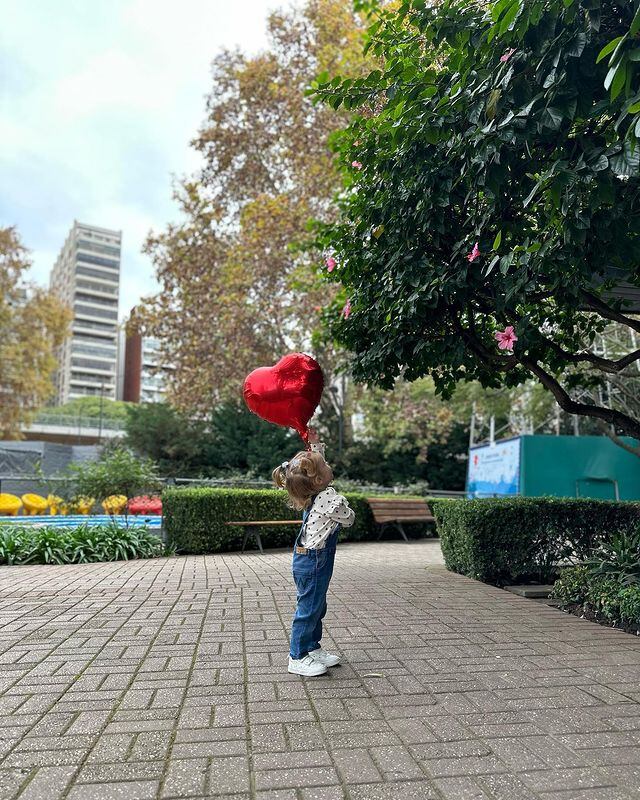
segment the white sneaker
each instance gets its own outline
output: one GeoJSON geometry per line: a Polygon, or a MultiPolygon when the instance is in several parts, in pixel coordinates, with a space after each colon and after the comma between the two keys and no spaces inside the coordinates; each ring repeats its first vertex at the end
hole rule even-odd
{"type": "Polygon", "coordinates": [[[306,677],[312,677],[321,675],[327,672],[327,666],[321,662],[312,658],[308,653],[302,659],[294,659],[289,656],[288,672],[306,677]]]}
{"type": "Polygon", "coordinates": [[[317,663],[323,664],[327,667],[332,667],[338,665],[341,660],[339,656],[328,652],[321,648],[319,648],[313,651],[310,651],[308,655],[317,663]]]}

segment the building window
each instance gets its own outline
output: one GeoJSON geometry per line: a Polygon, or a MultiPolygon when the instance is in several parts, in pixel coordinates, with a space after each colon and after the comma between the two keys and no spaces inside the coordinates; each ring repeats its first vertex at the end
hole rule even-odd
{"type": "Polygon", "coordinates": [[[105,281],[112,281],[117,284],[119,281],[119,275],[111,271],[96,270],[89,267],[85,267],[78,265],[76,270],[77,274],[98,278],[105,281]]]}
{"type": "Polygon", "coordinates": [[[115,261],[113,260],[78,252],[77,257],[78,262],[83,262],[108,267],[115,270],[119,270],[119,261],[115,261]]]}
{"type": "Polygon", "coordinates": [[[77,327],[81,327],[87,329],[94,329],[96,330],[114,333],[117,331],[117,325],[114,323],[105,323],[75,318],[73,328],[75,333],[77,327]]]}
{"type": "Polygon", "coordinates": [[[113,360],[101,361],[84,358],[79,358],[71,357],[71,363],[72,369],[75,367],[90,369],[100,370],[112,373],[113,371],[113,360]]]}
{"type": "Polygon", "coordinates": [[[76,288],[83,289],[93,292],[99,292],[105,294],[114,295],[118,295],[118,287],[111,284],[96,281],[96,282],[85,280],[76,280],[76,288]]]}
{"type": "Polygon", "coordinates": [[[74,310],[76,314],[81,314],[92,317],[96,316],[104,318],[117,320],[117,311],[104,309],[94,308],[84,305],[76,303],[74,306],[74,310]]]}
{"type": "Polygon", "coordinates": [[[117,299],[112,299],[97,297],[79,292],[75,292],[75,300],[81,302],[87,302],[106,306],[117,309],[118,303],[117,299]]]}
{"type": "Polygon", "coordinates": [[[77,246],[81,248],[90,250],[90,251],[102,253],[108,255],[120,256],[120,249],[116,247],[112,247],[91,242],[81,239],[77,240],[77,246]]]}
{"type": "Polygon", "coordinates": [[[106,390],[114,387],[108,382],[111,380],[111,376],[103,376],[92,373],[86,373],[78,371],[74,371],[71,375],[70,384],[87,383],[100,385],[104,384],[106,390]]]}
{"type": "Polygon", "coordinates": [[[79,334],[74,332],[73,341],[74,344],[84,342],[96,346],[104,345],[110,347],[116,344],[115,337],[111,336],[104,336],[96,334],[94,335],[87,335],[79,334]]]}
{"type": "Polygon", "coordinates": [[[116,347],[107,345],[103,347],[90,344],[79,344],[75,338],[72,343],[72,354],[85,354],[107,359],[114,359],[116,355],[116,347]]]}

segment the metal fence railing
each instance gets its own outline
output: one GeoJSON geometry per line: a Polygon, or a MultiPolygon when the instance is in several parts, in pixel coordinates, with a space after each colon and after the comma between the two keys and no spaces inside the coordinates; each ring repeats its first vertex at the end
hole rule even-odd
{"type": "Polygon", "coordinates": [[[102,418],[102,420],[98,417],[88,417],[69,415],[60,415],[49,412],[41,412],[34,418],[34,424],[58,426],[62,427],[71,428],[75,430],[90,429],[97,429],[119,431],[125,431],[126,424],[124,420],[102,418]]]}

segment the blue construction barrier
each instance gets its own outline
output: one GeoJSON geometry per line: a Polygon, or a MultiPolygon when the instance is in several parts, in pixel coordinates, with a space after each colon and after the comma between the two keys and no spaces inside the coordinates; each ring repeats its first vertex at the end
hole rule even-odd
{"type": "Polygon", "coordinates": [[[104,525],[113,522],[123,526],[136,527],[146,525],[149,529],[160,531],[162,524],[162,517],[158,515],[131,515],[127,516],[121,515],[44,515],[28,516],[0,517],[0,525],[14,525],[25,526],[73,528],[88,524],[93,526],[104,525]]]}

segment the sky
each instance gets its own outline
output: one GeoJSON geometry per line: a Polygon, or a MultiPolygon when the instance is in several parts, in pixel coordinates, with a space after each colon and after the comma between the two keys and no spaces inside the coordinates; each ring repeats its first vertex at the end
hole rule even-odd
{"type": "Polygon", "coordinates": [[[0,0],[0,213],[0,227],[15,225],[34,262],[29,277],[47,286],[49,273],[74,220],[123,231],[123,243],[119,314],[124,317],[139,299],[157,289],[150,260],[140,249],[150,229],[158,231],[179,215],[171,194],[173,178],[196,170],[199,156],[188,146],[205,117],[205,96],[210,89],[210,61],[223,48],[239,47],[246,52],[257,52],[266,45],[265,26],[268,11],[291,3],[285,0],[0,0]]]}

